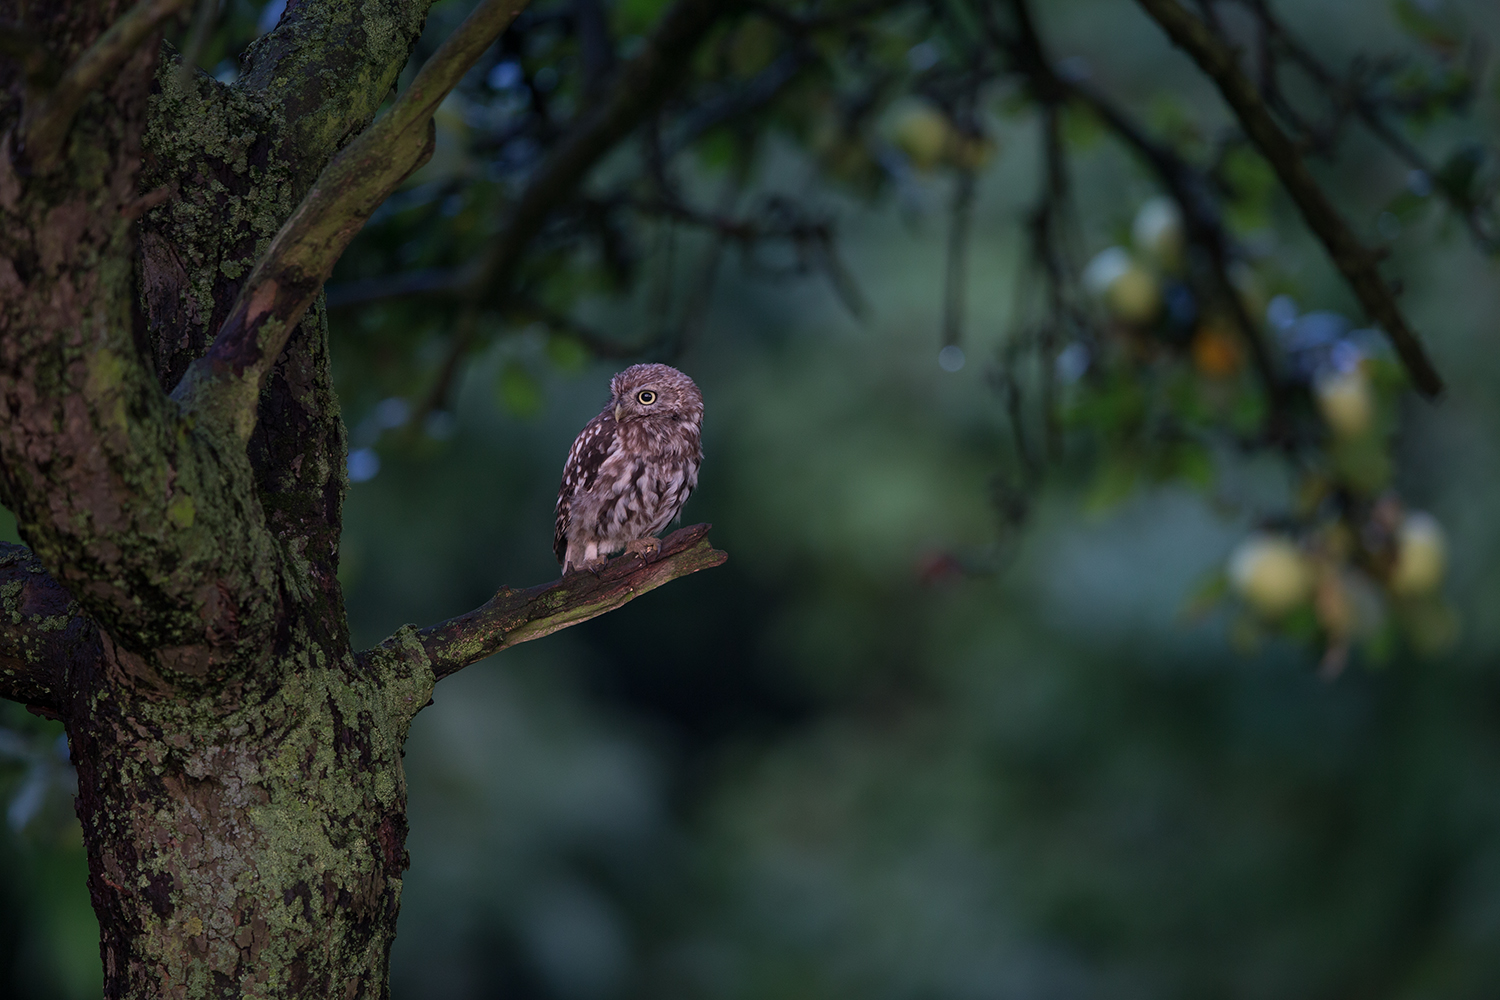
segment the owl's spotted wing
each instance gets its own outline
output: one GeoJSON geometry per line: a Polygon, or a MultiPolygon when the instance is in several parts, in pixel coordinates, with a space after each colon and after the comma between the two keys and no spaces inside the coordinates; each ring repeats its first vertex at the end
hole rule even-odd
{"type": "Polygon", "coordinates": [[[554,540],[554,552],[560,564],[564,561],[567,547],[567,533],[574,500],[592,487],[604,462],[618,446],[617,425],[612,412],[606,409],[589,422],[575,440],[568,454],[557,499],[554,540]]]}

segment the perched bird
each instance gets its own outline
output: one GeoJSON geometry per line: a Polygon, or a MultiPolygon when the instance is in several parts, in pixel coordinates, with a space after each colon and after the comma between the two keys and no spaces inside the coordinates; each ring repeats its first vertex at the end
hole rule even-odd
{"type": "Polygon", "coordinates": [[[567,457],[556,506],[554,550],[565,574],[579,570],[597,571],[609,555],[623,550],[645,556],[660,551],[656,534],[675,518],[695,487],[702,456],[701,442],[702,396],[694,382],[682,372],[663,364],[638,364],[615,375],[611,381],[611,400],[577,437],[567,457]]]}

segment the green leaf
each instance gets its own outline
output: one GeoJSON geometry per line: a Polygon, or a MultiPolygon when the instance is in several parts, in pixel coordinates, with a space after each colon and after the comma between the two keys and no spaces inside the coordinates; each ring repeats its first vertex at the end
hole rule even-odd
{"type": "Polygon", "coordinates": [[[1194,621],[1205,616],[1222,603],[1229,594],[1229,576],[1222,570],[1216,570],[1201,580],[1187,596],[1180,611],[1180,617],[1188,621],[1194,621]]]}
{"type": "Polygon", "coordinates": [[[1452,9],[1443,3],[1419,3],[1414,0],[1394,0],[1392,7],[1398,25],[1410,35],[1431,47],[1445,53],[1455,50],[1463,43],[1463,29],[1452,9]]]}
{"type": "Polygon", "coordinates": [[[587,347],[573,337],[554,333],[547,341],[545,350],[549,359],[558,369],[569,372],[575,372],[583,368],[591,356],[587,347]]]}
{"type": "Polygon", "coordinates": [[[497,391],[499,402],[506,411],[523,418],[534,416],[541,409],[544,399],[540,384],[524,366],[514,361],[507,361],[501,368],[498,378],[497,391]]]}
{"type": "Polygon", "coordinates": [[[1134,455],[1122,453],[1109,456],[1101,464],[1084,500],[1084,510],[1091,514],[1101,514],[1120,503],[1132,493],[1139,477],[1139,464],[1134,455]]]}
{"type": "Polygon", "coordinates": [[[1225,205],[1225,219],[1233,229],[1239,232],[1250,232],[1270,227],[1272,199],[1277,188],[1277,181],[1274,171],[1266,160],[1253,150],[1241,147],[1230,151],[1223,160],[1219,169],[1222,179],[1232,195],[1225,205]]]}

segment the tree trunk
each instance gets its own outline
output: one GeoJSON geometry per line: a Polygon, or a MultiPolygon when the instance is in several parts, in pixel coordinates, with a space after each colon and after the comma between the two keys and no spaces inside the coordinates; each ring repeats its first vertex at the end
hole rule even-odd
{"type": "Polygon", "coordinates": [[[503,588],[481,609],[421,631],[407,626],[372,651],[353,652],[337,576],[346,440],[331,382],[319,274],[291,271],[322,252],[323,276],[364,217],[336,214],[325,229],[343,239],[304,250],[287,233],[328,207],[322,172],[384,170],[359,210],[367,212],[410,170],[428,136],[431,110],[522,6],[523,0],[485,0],[376,127],[366,131],[421,32],[428,0],[309,0],[289,5],[277,29],[254,43],[233,86],[181,72],[170,50],[157,66],[161,23],[187,0],[30,5],[0,0],[0,29],[25,40],[34,56],[0,65],[0,501],[15,514],[27,547],[0,544],[0,694],[63,720],[80,780],[78,797],[109,997],[383,997],[407,854],[402,743],[438,678],[502,649],[607,611],[677,576],[720,563],[700,526],[677,532],[650,565],[624,557],[598,575],[582,574],[523,592],[503,588]],[[302,298],[284,313],[254,312],[262,291],[295,286],[302,298]],[[214,392],[245,393],[250,411],[223,422],[214,392]],[[239,352],[214,352],[230,332],[241,335],[239,352]],[[339,167],[344,146],[366,158],[339,167]],[[278,247],[295,267],[275,270],[278,247]]]}
{"type": "Polygon", "coordinates": [[[91,897],[103,931],[102,947],[107,997],[276,996],[357,998],[386,996],[387,958],[395,933],[405,855],[405,788],[400,753],[412,715],[429,699],[434,677],[419,646],[394,645],[357,666],[350,653],[297,634],[233,699],[160,700],[109,682],[116,665],[108,664],[87,707],[88,725],[68,727],[80,785],[78,808],[88,847],[91,897]]]}

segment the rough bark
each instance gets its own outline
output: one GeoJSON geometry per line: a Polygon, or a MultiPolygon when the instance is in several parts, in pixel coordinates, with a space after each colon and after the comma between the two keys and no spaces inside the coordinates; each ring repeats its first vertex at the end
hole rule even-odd
{"type": "MultiPolygon", "coordinates": [[[[62,718],[70,737],[108,997],[383,997],[406,857],[401,745],[437,676],[460,666],[448,650],[436,660],[412,626],[359,656],[352,650],[336,577],[346,442],[330,377],[321,270],[306,270],[297,308],[277,314],[283,329],[258,343],[253,389],[223,422],[213,385],[185,408],[170,396],[256,293],[254,274],[311,255],[330,266],[341,247],[315,237],[357,228],[361,207],[333,206],[312,236],[287,223],[317,209],[347,146],[378,158],[426,134],[431,108],[490,41],[468,35],[440,83],[396,104],[416,109],[387,146],[372,121],[420,33],[428,0],[304,0],[251,50],[237,85],[181,74],[170,51],[158,67],[158,35],[120,18],[158,16],[171,2],[27,5],[21,29],[43,54],[0,64],[0,501],[14,512],[28,547],[0,545],[0,694],[62,718]],[[55,81],[88,81],[61,93],[55,81]]],[[[464,648],[493,651],[604,612],[672,578],[723,561],[692,528],[650,565],[618,562],[597,578],[564,580],[511,607],[464,648]]],[[[16,0],[0,0],[0,25],[22,23],[16,0]]],[[[408,167],[389,156],[391,185],[408,167]]]]}

